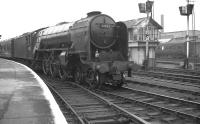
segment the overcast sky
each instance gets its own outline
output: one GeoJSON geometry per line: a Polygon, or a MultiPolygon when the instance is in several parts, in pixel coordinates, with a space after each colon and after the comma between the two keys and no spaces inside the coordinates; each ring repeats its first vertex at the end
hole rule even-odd
{"type": "MultiPolygon", "coordinates": [[[[138,3],[146,2],[146,0],[1,0],[0,7],[0,34],[2,35],[2,39],[13,37],[20,35],[26,32],[32,31],[43,27],[50,26],[54,25],[60,22],[67,21],[71,22],[86,17],[86,13],[93,11],[100,11],[104,14],[108,14],[110,16],[116,21],[124,21],[128,20],[135,19],[146,16],[146,14],[140,13],[139,14],[138,3]]],[[[183,6],[186,5],[186,0],[154,0],[154,18],[160,25],[160,15],[164,13],[164,28],[166,32],[186,30],[187,29],[186,16],[181,16],[179,12],[179,6],[183,6]]],[[[196,30],[200,30],[200,0],[195,0],[195,8],[196,30]]],[[[192,16],[190,16],[190,22],[192,21],[192,16]]],[[[190,23],[190,27],[192,24],[190,23]]]]}

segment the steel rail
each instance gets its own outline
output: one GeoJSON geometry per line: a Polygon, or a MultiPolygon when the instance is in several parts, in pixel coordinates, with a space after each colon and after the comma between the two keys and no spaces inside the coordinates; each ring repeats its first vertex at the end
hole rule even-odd
{"type": "MultiPolygon", "coordinates": [[[[200,92],[192,90],[183,89],[170,86],[168,86],[164,84],[165,82],[166,81],[161,81],[164,83],[160,83],[160,84],[148,82],[135,80],[133,77],[133,79],[128,77],[129,78],[126,78],[127,83],[134,83],[144,85],[153,86],[160,87],[166,89],[174,90],[177,91],[189,93],[189,94],[200,95],[200,92]]],[[[178,83],[170,82],[173,84],[184,85],[183,83],[178,83]]],[[[187,86],[195,86],[193,85],[186,85],[187,86]]],[[[142,77],[142,79],[147,79],[144,77],[142,77]]],[[[169,82],[167,81],[167,83],[171,83],[169,82]]],[[[155,80],[158,81],[160,80],[155,80]]]]}
{"type": "MultiPolygon", "coordinates": [[[[75,86],[79,88],[80,88],[86,92],[90,95],[94,97],[103,103],[107,106],[109,106],[110,109],[112,109],[118,113],[122,116],[128,119],[132,122],[136,124],[151,124],[149,123],[135,115],[116,105],[110,102],[102,97],[87,89],[79,85],[72,82],[69,82],[68,80],[67,84],[70,85],[75,86]]],[[[59,95],[59,92],[56,91],[61,88],[62,88],[63,91],[65,88],[59,87],[55,86],[60,84],[57,84],[53,86],[51,83],[51,87],[55,87],[56,90],[55,90],[59,96],[64,100],[65,99],[61,96],[63,95],[59,95]],[[56,89],[57,87],[58,89],[56,89]]],[[[87,123],[89,124],[89,120],[88,122],[87,118],[81,118],[80,116],[76,116],[81,120],[83,120],[81,121],[87,124],[87,123]]],[[[74,109],[73,110],[73,106],[70,106],[70,103],[66,102],[64,103],[67,103],[75,114],[76,115],[78,115],[74,109]]],[[[48,81],[46,82],[51,82],[49,81],[48,81]]]]}
{"type": "MultiPolygon", "coordinates": [[[[195,87],[199,87],[200,89],[200,85],[191,85],[191,83],[188,84],[188,82],[183,82],[171,80],[163,79],[158,78],[154,77],[153,76],[153,80],[152,77],[148,77],[152,79],[150,80],[156,81],[160,81],[168,83],[179,84],[180,85],[181,84],[182,85],[195,87]]],[[[137,76],[142,79],[147,79],[147,77],[143,76],[137,76]]]]}
{"type": "Polygon", "coordinates": [[[198,79],[196,75],[195,77],[196,77],[194,80],[194,76],[189,76],[187,75],[187,77],[183,77],[186,76],[186,75],[174,74],[170,73],[158,72],[148,71],[150,72],[146,72],[140,71],[142,72],[138,71],[140,72],[133,72],[133,74],[138,75],[145,75],[145,76],[158,78],[167,79],[173,80],[186,82],[194,84],[197,84],[197,87],[200,83],[200,80],[198,76],[198,79]]]}
{"type": "Polygon", "coordinates": [[[158,94],[146,91],[139,90],[127,87],[127,86],[122,87],[133,91],[134,91],[146,94],[153,96],[159,97],[162,98],[170,99],[171,100],[184,102],[188,104],[196,105],[200,107],[200,103],[199,102],[189,101],[184,99],[173,97],[160,94],[158,94]]]}
{"type": "MultiPolygon", "coordinates": [[[[191,118],[197,121],[198,122],[200,121],[200,117],[198,116],[192,115],[179,111],[178,111],[164,107],[155,105],[150,103],[144,102],[139,100],[131,99],[128,97],[128,93],[127,96],[125,96],[117,95],[117,94],[104,91],[97,91],[100,92],[111,95],[114,97],[117,97],[122,99],[127,100],[138,103],[140,103],[147,106],[154,107],[161,109],[168,112],[174,112],[172,113],[177,114],[191,118]]],[[[163,97],[166,99],[172,99],[177,101],[178,100],[180,102],[188,102],[185,104],[190,103],[188,104],[193,104],[199,106],[200,104],[195,102],[191,102],[191,103],[185,100],[181,100],[183,99],[179,100],[177,99],[172,97],[168,97],[163,95],[159,95],[152,93],[142,91],[129,88],[125,87],[126,88],[129,90],[133,90],[133,92],[140,92],[140,94],[143,93],[148,94],[149,97],[149,94],[154,96],[154,97],[156,96],[160,98],[163,97]]]]}
{"type": "Polygon", "coordinates": [[[72,83],[74,84],[72,85],[77,85],[75,86],[79,87],[83,89],[97,98],[106,104],[118,111],[121,112],[129,117],[130,119],[138,124],[151,124],[149,123],[135,115],[131,113],[120,107],[116,105],[111,102],[110,102],[104,98],[97,94],[81,86],[77,84],[72,83]]]}
{"type": "Polygon", "coordinates": [[[82,120],[84,119],[80,117],[69,103],[57,92],[55,88],[52,87],[54,86],[49,83],[47,82],[49,81],[45,81],[45,82],[54,95],[56,95],[58,99],[60,99],[63,103],[64,101],[64,103],[72,112],[76,117],[80,123],[81,124],[87,124],[82,120]]]}
{"type": "Polygon", "coordinates": [[[151,68],[150,69],[150,70],[157,71],[157,70],[162,71],[173,72],[180,73],[181,72],[183,74],[188,74],[197,76],[200,75],[200,71],[198,71],[187,69],[181,69],[169,68],[155,67],[151,68]]]}

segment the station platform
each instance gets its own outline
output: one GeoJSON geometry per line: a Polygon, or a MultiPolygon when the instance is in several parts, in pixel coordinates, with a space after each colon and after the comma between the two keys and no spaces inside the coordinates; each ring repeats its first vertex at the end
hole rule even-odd
{"type": "Polygon", "coordinates": [[[28,67],[18,63],[9,60],[1,59],[0,57],[0,124],[67,124],[66,120],[58,106],[56,102],[51,93],[44,82],[40,79],[38,75],[29,68],[28,67]]]}

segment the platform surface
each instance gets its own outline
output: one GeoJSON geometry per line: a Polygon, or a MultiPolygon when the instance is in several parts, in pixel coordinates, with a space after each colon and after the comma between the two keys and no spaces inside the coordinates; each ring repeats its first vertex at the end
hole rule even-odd
{"type": "Polygon", "coordinates": [[[44,83],[31,69],[25,66],[18,63],[13,62],[9,60],[1,59],[0,57],[0,124],[67,124],[67,123],[63,115],[55,101],[52,95],[45,84],[44,83]]]}

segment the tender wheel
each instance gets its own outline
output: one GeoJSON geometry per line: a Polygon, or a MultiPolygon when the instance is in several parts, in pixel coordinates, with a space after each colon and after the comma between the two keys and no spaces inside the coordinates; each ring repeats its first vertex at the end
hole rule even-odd
{"type": "Polygon", "coordinates": [[[58,76],[58,72],[59,68],[56,64],[51,63],[50,66],[50,73],[53,78],[57,77],[58,76]]]}
{"type": "Polygon", "coordinates": [[[42,69],[44,74],[47,75],[49,74],[50,70],[50,65],[48,61],[44,60],[42,63],[42,69]]]}
{"type": "Polygon", "coordinates": [[[100,80],[100,74],[98,72],[91,70],[90,69],[87,73],[87,79],[86,80],[90,87],[91,88],[93,89],[100,88],[101,84],[102,84],[100,80]]]}
{"type": "Polygon", "coordinates": [[[75,72],[74,73],[74,81],[79,84],[83,83],[84,77],[83,73],[79,67],[77,67],[75,72]]]}

